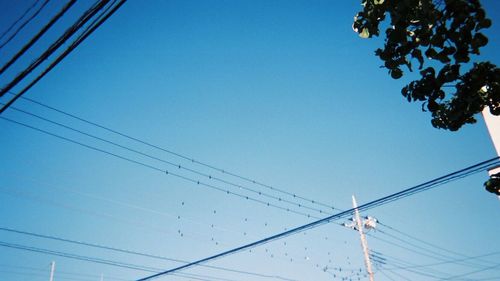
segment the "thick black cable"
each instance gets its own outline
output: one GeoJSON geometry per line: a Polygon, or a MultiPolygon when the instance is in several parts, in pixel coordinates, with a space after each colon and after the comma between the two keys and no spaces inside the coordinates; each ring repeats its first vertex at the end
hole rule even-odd
{"type": "MultiPolygon", "coordinates": [[[[100,18],[101,19],[92,25],[81,35],[60,55],[41,73],[31,82],[19,92],[0,109],[0,114],[4,111],[20,97],[25,93],[39,81],[57,65],[81,43],[101,25],[123,5],[127,0],[120,0],[110,11],[100,18]]],[[[10,90],[7,88],[1,90],[0,97],[3,95],[2,92],[6,92],[5,89],[10,90]]],[[[106,3],[110,0],[101,0],[103,4],[104,1],[106,3]]]]}
{"type": "MultiPolygon", "coordinates": [[[[415,194],[450,182],[451,181],[466,177],[479,172],[487,170],[500,164],[499,157],[500,156],[490,159],[468,167],[440,177],[413,187],[385,197],[378,199],[376,205],[383,205],[393,201],[401,199],[405,197],[410,196],[415,194]]],[[[371,208],[375,207],[374,205],[366,206],[366,207],[362,205],[357,208],[361,211],[367,210],[365,208],[371,208]]]]}
{"type": "MultiPolygon", "coordinates": [[[[139,279],[136,281],[143,281],[153,279],[165,275],[170,274],[189,267],[216,259],[267,243],[275,240],[319,226],[330,222],[336,220],[352,215],[355,210],[354,208],[327,217],[286,231],[279,233],[257,241],[238,247],[187,264],[139,279]]],[[[400,199],[409,196],[408,194],[412,195],[433,188],[432,183],[437,182],[448,177],[455,176],[458,174],[466,172],[471,169],[486,165],[499,160],[500,157],[495,157],[460,170],[446,175],[416,186],[408,188],[399,192],[383,197],[361,205],[356,209],[364,211],[393,201],[394,197],[400,199]]]]}
{"type": "Polygon", "coordinates": [[[0,36],[0,40],[2,40],[6,34],[7,35],[25,16],[41,1],[39,0],[35,0],[32,5],[27,8],[20,17],[11,24],[0,36]]]}
{"type": "Polygon", "coordinates": [[[41,30],[33,37],[31,38],[29,42],[24,45],[13,57],[0,68],[0,76],[6,70],[14,63],[30,48],[45,34],[45,32],[51,28],[67,11],[77,0],[70,0],[47,24],[43,26],[41,30]]]}
{"type": "MultiPolygon", "coordinates": [[[[175,168],[185,170],[196,175],[228,185],[236,188],[245,190],[249,192],[281,202],[293,205],[297,207],[306,209],[323,214],[329,214],[320,209],[314,208],[292,201],[256,190],[243,185],[239,184],[198,171],[184,166],[140,151],[94,135],[58,122],[49,119],[16,107],[11,106],[11,109],[36,118],[44,121],[86,136],[112,145],[146,157],[169,165],[175,168]]],[[[0,106],[4,104],[0,102],[0,106]]]]}
{"type": "Polygon", "coordinates": [[[10,119],[6,117],[0,116],[0,119],[37,131],[65,141],[85,147],[92,150],[100,152],[107,155],[115,157],[119,159],[151,169],[183,180],[194,184],[212,189],[226,194],[231,195],[266,206],[271,207],[310,218],[317,218],[315,216],[271,203],[238,193],[210,184],[175,173],[168,170],[162,169],[152,165],[145,163],[107,151],[103,149],[99,148],[56,134],[50,132],[27,124],[10,119]]]}
{"type": "Polygon", "coordinates": [[[91,7],[71,26],[54,42],[34,61],[11,81],[4,88],[0,89],[0,97],[1,97],[10,90],[21,81],[44,61],[47,59],[60,47],[90,20],[101,9],[110,1],[108,0],[99,0],[91,7]]]}
{"type": "MultiPolygon", "coordinates": [[[[128,254],[150,258],[186,264],[190,262],[183,260],[177,259],[151,254],[134,251],[131,250],[113,247],[92,243],[64,238],[50,235],[47,235],[31,232],[13,229],[12,228],[0,227],[0,231],[3,231],[18,234],[34,237],[78,245],[106,250],[128,254]]],[[[207,265],[199,265],[207,268],[214,269],[229,272],[242,274],[265,278],[270,278],[282,280],[287,281],[296,281],[296,280],[275,275],[269,275],[246,271],[217,266],[207,265]]]]}
{"type": "MultiPolygon", "coordinates": [[[[229,171],[195,159],[182,154],[151,143],[132,136],[118,131],[97,123],[56,108],[33,99],[26,97],[22,97],[22,99],[49,109],[72,118],[91,125],[112,133],[136,142],[164,152],[177,157],[221,173],[227,175],[231,176],[256,185],[284,194],[293,198],[299,199],[309,203],[324,207],[333,210],[341,210],[325,203],[296,194],[261,182],[229,171]]],[[[11,92],[9,94],[17,95],[11,92]]]]}

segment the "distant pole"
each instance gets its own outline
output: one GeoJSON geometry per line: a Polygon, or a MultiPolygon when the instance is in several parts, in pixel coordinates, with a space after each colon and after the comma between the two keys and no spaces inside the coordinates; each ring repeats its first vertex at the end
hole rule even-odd
{"type": "Polygon", "coordinates": [[[356,200],[354,195],[353,194],[352,199],[353,207],[355,211],[355,219],[357,226],[357,228],[360,234],[361,239],[361,243],[364,254],[364,257],[366,269],[368,273],[370,281],[374,281],[374,275],[372,269],[370,260],[368,247],[367,242],[365,235],[363,231],[363,227],[362,222],[360,217],[356,200]]]}
{"type": "Polygon", "coordinates": [[[53,281],[54,279],[55,265],[55,261],[52,261],[51,264],[50,278],[49,281],[53,281]]]}
{"type": "Polygon", "coordinates": [[[104,281],[103,274],[102,272],[101,274],[100,281],[104,281]]]}

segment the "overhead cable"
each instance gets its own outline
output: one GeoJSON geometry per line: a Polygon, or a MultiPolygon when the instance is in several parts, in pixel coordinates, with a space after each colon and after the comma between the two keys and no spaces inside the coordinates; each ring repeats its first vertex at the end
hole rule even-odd
{"type": "Polygon", "coordinates": [[[30,48],[44,35],[46,31],[50,29],[69,9],[77,0],[70,0],[47,24],[43,26],[37,34],[31,38],[29,42],[24,45],[15,55],[0,68],[0,76],[5,71],[14,63],[30,48]]]}
{"type": "MultiPolygon", "coordinates": [[[[0,227],[0,231],[14,233],[34,237],[62,242],[95,248],[139,256],[161,260],[162,260],[186,264],[190,262],[183,260],[177,259],[151,254],[139,252],[131,250],[96,244],[87,242],[74,240],[65,238],[31,232],[13,229],[12,228],[0,227]]],[[[240,270],[224,267],[208,265],[200,265],[200,266],[212,269],[248,275],[265,278],[269,278],[282,280],[287,281],[298,281],[296,280],[276,275],[270,275],[246,271],[240,270]]]]}
{"type": "Polygon", "coordinates": [[[14,28],[29,12],[37,5],[40,0],[35,0],[14,22],[0,34],[0,40],[14,28]]]}
{"type": "MultiPolygon", "coordinates": [[[[32,87],[48,73],[81,43],[124,4],[127,0],[120,0],[117,5],[116,5],[108,12],[104,16],[100,16],[98,21],[94,23],[89,27],[60,55],[40,74],[30,83],[25,87],[3,106],[0,110],[0,114],[4,111],[13,103],[26,92],[32,87]]],[[[27,71],[26,70],[17,77],[5,88],[0,91],[0,97],[14,85],[17,84],[16,79],[32,71],[31,70],[27,71]]],[[[102,0],[99,4],[108,2],[108,0],[102,0]]],[[[95,14],[94,11],[88,13],[91,14],[95,14]]],[[[86,22],[89,18],[85,17],[86,22]]],[[[96,8],[99,6],[98,4],[96,8]]]]}
{"type": "MultiPolygon", "coordinates": [[[[162,276],[167,275],[192,266],[203,263],[226,256],[276,240],[288,236],[334,221],[351,215],[356,210],[353,208],[327,217],[268,237],[251,243],[228,250],[190,263],[139,279],[136,281],[141,281],[150,280],[162,276]]],[[[443,180],[450,178],[460,178],[457,176],[469,173],[470,170],[477,171],[480,166],[482,170],[486,170],[492,166],[499,164],[500,157],[496,157],[491,159],[484,161],[426,182],[386,196],[361,205],[356,209],[363,211],[389,203],[433,188],[443,184],[443,180]]]]}
{"type": "MultiPolygon", "coordinates": [[[[88,256],[78,255],[70,253],[35,247],[18,244],[11,243],[0,241],[0,247],[10,248],[15,249],[45,254],[57,256],[65,258],[100,264],[102,264],[116,267],[147,272],[156,272],[160,269],[157,268],[134,264],[121,262],[93,257],[88,256]]],[[[188,279],[193,279],[206,281],[217,280],[221,280],[220,278],[211,276],[196,274],[190,274],[183,273],[179,274],[175,274],[175,276],[188,279]]],[[[230,279],[223,279],[229,281],[237,281],[230,279]]]]}
{"type": "Polygon", "coordinates": [[[25,127],[74,144],[114,157],[152,170],[181,179],[185,181],[193,184],[211,189],[230,195],[234,196],[269,207],[271,207],[310,218],[318,218],[310,214],[305,213],[292,209],[258,199],[211,184],[185,176],[169,170],[160,168],[156,166],[126,157],[106,150],[71,139],[21,122],[2,116],[0,116],[0,119],[25,127]]]}
{"type": "MultiPolygon", "coordinates": [[[[461,253],[457,252],[449,249],[447,249],[439,245],[432,243],[430,243],[419,238],[404,232],[379,221],[378,224],[384,227],[408,238],[409,238],[426,245],[432,248],[433,249],[439,249],[450,254],[461,257],[467,257],[465,258],[471,257],[461,253]]],[[[489,264],[490,265],[492,265],[490,261],[479,259],[478,260],[478,261],[482,261],[489,264]]],[[[405,243],[409,243],[406,240],[405,243]]]]}
{"type": "MultiPolygon", "coordinates": [[[[33,15],[20,25],[17,29],[4,43],[0,44],[0,49],[12,40],[27,24],[37,16],[42,9],[46,6],[49,1],[50,0],[45,0],[39,8],[33,15]]],[[[37,5],[40,0],[36,0],[19,18],[15,21],[0,35],[0,39],[3,39],[23,18],[37,5]]]]}
{"type": "MultiPolygon", "coordinates": [[[[29,74],[43,62],[48,59],[51,55],[79,30],[103,8],[110,0],[100,0],[96,2],[75,22],[55,41],[34,61],[26,68],[21,72],[10,82],[4,87],[0,91],[0,97],[9,91],[29,74]]],[[[26,90],[23,89],[18,95],[22,95],[26,90]]],[[[58,63],[53,63],[51,68],[58,63]]],[[[14,98],[14,100],[18,98],[17,94],[14,98]]],[[[1,113],[6,108],[3,108],[0,112],[1,113]]],[[[67,50],[69,54],[72,49],[68,51],[69,47],[67,50]]],[[[40,79],[34,79],[37,81],[40,79]]],[[[61,58],[58,62],[63,59],[61,58]]]]}
{"type": "MultiPolygon", "coordinates": [[[[435,249],[428,249],[415,244],[409,241],[407,241],[396,236],[379,229],[378,228],[377,232],[387,236],[398,241],[402,242],[406,245],[408,245],[418,249],[419,249],[431,254],[425,254],[428,256],[432,257],[437,260],[445,261],[454,260],[455,258],[448,255],[443,254],[434,250],[435,249]]],[[[476,267],[484,267],[484,265],[482,265],[474,263],[465,263],[461,261],[466,261],[471,259],[470,257],[466,256],[461,256],[461,259],[456,259],[456,261],[462,265],[478,268],[476,267]]],[[[378,239],[381,239],[373,235],[371,236],[378,239]]],[[[403,247],[407,250],[414,251],[405,247],[403,247]]],[[[385,241],[392,244],[391,242],[384,240],[385,241]]]]}
{"type": "MultiPolygon", "coordinates": [[[[233,177],[265,188],[288,196],[292,198],[303,200],[305,202],[333,210],[340,210],[329,204],[323,203],[320,201],[302,196],[261,182],[252,178],[246,177],[231,171],[217,167],[211,164],[194,159],[185,155],[149,142],[100,124],[78,116],[76,115],[54,107],[33,99],[26,97],[22,97],[22,99],[49,109],[72,118],[120,136],[136,142],[150,147],[177,157],[190,162],[233,177]]],[[[10,94],[17,95],[11,92],[10,94]]]]}
{"type": "MultiPolygon", "coordinates": [[[[175,168],[184,170],[199,176],[225,184],[240,189],[245,190],[254,194],[272,199],[279,202],[290,204],[299,208],[302,208],[323,214],[329,214],[321,209],[311,207],[280,197],[247,187],[247,186],[239,184],[208,174],[187,167],[183,165],[166,160],[123,145],[113,141],[108,140],[72,127],[49,119],[41,116],[16,107],[11,107],[11,109],[44,121],[86,136],[112,145],[151,159],[167,164],[175,168]]],[[[0,103],[1,106],[4,103],[0,103]]]]}

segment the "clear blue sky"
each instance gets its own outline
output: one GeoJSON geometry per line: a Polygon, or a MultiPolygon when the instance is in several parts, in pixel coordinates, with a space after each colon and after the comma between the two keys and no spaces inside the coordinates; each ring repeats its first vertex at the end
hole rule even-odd
{"type": "MultiPolygon", "coordinates": [[[[25,96],[194,159],[293,193],[344,209],[350,208],[352,193],[361,204],[496,156],[483,121],[454,133],[432,128],[429,113],[422,113],[418,104],[408,104],[399,92],[410,77],[393,81],[372,52],[381,44],[380,39],[364,40],[351,30],[352,19],[360,8],[359,1],[130,1],[25,96]]],[[[211,189],[2,120],[0,120],[0,226],[190,261],[196,260],[302,224],[312,219],[211,189]]],[[[386,258],[388,263],[376,272],[376,280],[437,280],[498,265],[500,246],[498,242],[500,201],[482,188],[487,173],[481,173],[364,213],[404,233],[456,253],[426,245],[383,226],[368,237],[369,247],[386,258]],[[482,258],[450,263],[443,262],[496,253],[482,258]],[[417,273],[396,267],[408,267],[417,273]]],[[[296,280],[365,280],[359,234],[332,223],[208,264],[271,276],[265,277],[198,267],[182,271],[183,276],[169,276],[159,280],[280,280],[276,276],[296,280]]],[[[0,247],[0,280],[48,280],[49,263],[56,260],[56,280],[98,280],[101,272],[106,280],[133,280],[151,273],[0,247]]],[[[2,116],[138,161],[253,198],[320,217],[325,215],[252,193],[131,152],[9,109],[2,116]]],[[[301,201],[123,138],[21,99],[14,106],[153,156],[267,194],[297,202],[301,201]]],[[[167,270],[178,263],[124,254],[0,231],[0,241],[167,270]]],[[[3,86],[92,2],[82,0],[44,40],[0,80],[3,86]]],[[[0,52],[2,63],[63,5],[63,1],[51,1],[37,18],[0,52]]],[[[494,25],[487,34],[491,41],[481,56],[498,64],[500,10],[495,0],[482,1],[494,25]]],[[[33,1],[0,1],[0,31],[6,29],[33,1]]],[[[460,280],[500,280],[500,266],[464,277],[460,280]]]]}

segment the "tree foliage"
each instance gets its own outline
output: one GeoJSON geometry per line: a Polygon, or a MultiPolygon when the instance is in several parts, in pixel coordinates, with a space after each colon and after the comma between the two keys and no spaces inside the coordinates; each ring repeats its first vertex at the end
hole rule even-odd
{"type": "MultiPolygon", "coordinates": [[[[383,48],[376,49],[375,53],[383,62],[392,78],[399,79],[404,75],[404,69],[413,71],[413,62],[418,62],[421,78],[411,82],[402,89],[402,95],[410,102],[422,102],[422,111],[429,111],[432,115],[431,123],[434,127],[455,131],[467,124],[476,122],[475,115],[487,107],[493,115],[500,116],[500,69],[490,62],[484,61],[471,61],[474,57],[480,54],[480,48],[488,44],[488,39],[481,31],[493,25],[478,0],[362,0],[363,9],[354,18],[353,29],[363,38],[369,38],[380,35],[380,26],[389,16],[389,25],[385,30],[385,42],[383,48]]],[[[500,173],[491,176],[484,184],[486,190],[500,196],[500,173]]]]}
{"type": "Polygon", "coordinates": [[[500,115],[500,69],[490,62],[472,61],[480,52],[480,48],[488,44],[488,39],[481,31],[492,25],[479,1],[474,0],[362,0],[363,9],[354,18],[353,28],[362,38],[369,38],[380,35],[380,26],[389,18],[388,26],[385,30],[385,42],[383,48],[376,49],[375,53],[383,62],[392,78],[397,79],[402,78],[406,69],[412,72],[416,61],[422,78],[411,82],[402,89],[403,96],[410,102],[422,102],[422,111],[429,111],[432,115],[431,123],[434,127],[455,131],[465,124],[476,122],[475,115],[487,107],[493,115],[500,115]]]}

